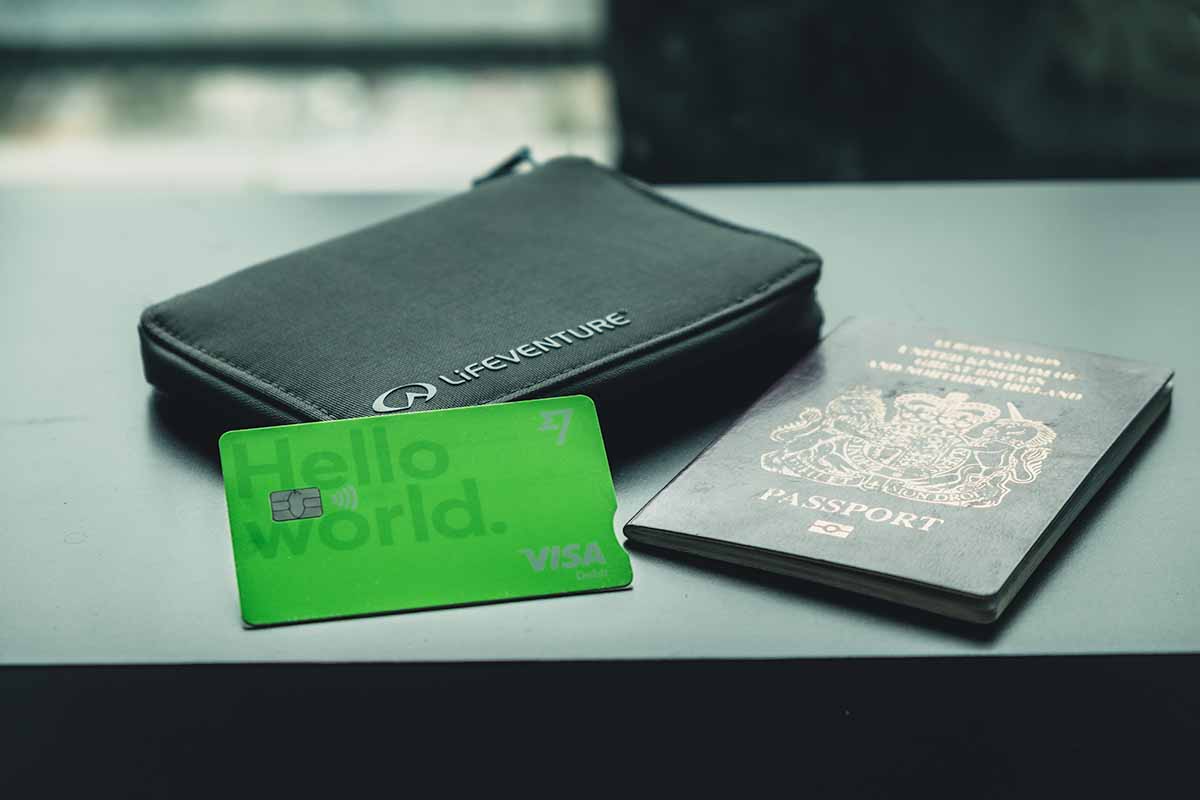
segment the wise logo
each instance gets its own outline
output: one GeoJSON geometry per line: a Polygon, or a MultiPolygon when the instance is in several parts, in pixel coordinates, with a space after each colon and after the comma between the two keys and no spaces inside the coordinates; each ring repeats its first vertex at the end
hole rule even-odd
{"type": "Polygon", "coordinates": [[[616,540],[613,525],[616,501],[595,409],[587,397],[575,396],[458,409],[234,431],[222,436],[220,447],[243,618],[252,625],[618,588],[633,580],[627,554],[616,540]]]}

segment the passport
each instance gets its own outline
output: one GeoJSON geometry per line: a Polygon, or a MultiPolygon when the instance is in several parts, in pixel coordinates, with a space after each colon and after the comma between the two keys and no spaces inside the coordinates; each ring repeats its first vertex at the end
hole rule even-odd
{"type": "Polygon", "coordinates": [[[632,518],[623,531],[630,540],[798,577],[978,623],[996,620],[1065,530],[1170,402],[1173,371],[1136,361],[909,324],[854,319],[840,325],[632,518]]]}

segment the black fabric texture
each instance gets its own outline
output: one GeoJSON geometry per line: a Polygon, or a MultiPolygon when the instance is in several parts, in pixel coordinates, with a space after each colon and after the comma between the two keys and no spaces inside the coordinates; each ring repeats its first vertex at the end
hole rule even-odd
{"type": "MultiPolygon", "coordinates": [[[[763,371],[765,360],[793,362],[816,341],[822,318],[813,293],[822,262],[814,252],[801,244],[724,222],[680,205],[626,177],[581,158],[561,158],[526,173],[499,178],[422,209],[254,266],[146,309],[139,326],[146,379],[156,387],[213,416],[249,425],[370,416],[377,398],[390,389],[419,381],[437,387],[436,395],[414,402],[415,411],[582,391],[595,397],[607,426],[617,423],[645,392],[703,386],[706,376],[727,378],[740,368],[763,371]]],[[[394,392],[387,404],[403,405],[405,392],[394,392]]]]}

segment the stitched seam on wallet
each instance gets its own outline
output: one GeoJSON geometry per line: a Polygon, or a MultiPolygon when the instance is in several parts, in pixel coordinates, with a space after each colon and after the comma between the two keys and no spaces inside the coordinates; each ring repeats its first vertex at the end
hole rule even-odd
{"type": "MultiPolygon", "coordinates": [[[[816,253],[803,245],[779,236],[741,226],[710,216],[664,196],[628,177],[600,167],[587,158],[578,162],[589,166],[596,172],[606,176],[628,189],[639,193],[651,201],[709,223],[741,233],[778,241],[789,245],[800,251],[800,257],[775,278],[763,283],[741,296],[676,327],[615,352],[563,370],[501,394],[491,396],[485,403],[514,397],[539,385],[549,384],[599,367],[617,365],[623,360],[662,345],[686,329],[717,322],[718,318],[744,302],[768,293],[791,279],[805,266],[821,262],[816,253]]],[[[182,335],[168,327],[156,308],[147,315],[147,322],[184,349],[191,348],[234,371],[242,373],[275,389],[297,403],[301,409],[316,409],[329,418],[337,418],[337,414],[285,387],[196,343],[187,341],[182,335]]]]}
{"type": "Polygon", "coordinates": [[[719,322],[718,317],[738,305],[750,299],[765,295],[778,285],[784,282],[796,272],[799,268],[809,261],[805,258],[787,270],[786,274],[763,284],[746,294],[710,313],[639,343],[581,365],[567,368],[559,372],[492,398],[489,402],[517,396],[536,386],[548,384],[586,372],[592,368],[610,366],[610,361],[619,363],[629,357],[639,354],[640,350],[650,350],[668,343],[675,336],[690,327],[704,327],[710,324],[719,322]]]}
{"type": "Polygon", "coordinates": [[[638,193],[655,203],[690,216],[696,219],[725,229],[782,243],[799,250],[805,254],[800,264],[812,261],[819,261],[819,255],[806,245],[779,235],[735,223],[706,213],[660,193],[652,187],[636,179],[584,157],[564,157],[564,161],[584,165],[629,189],[638,193]]]}
{"type": "Polygon", "coordinates": [[[773,240],[792,246],[801,253],[798,260],[786,268],[779,276],[761,284],[745,294],[722,306],[695,319],[621,350],[574,367],[569,367],[559,372],[491,398],[488,402],[515,397],[537,386],[548,384],[586,372],[591,369],[617,363],[644,350],[650,350],[665,343],[685,329],[696,326],[701,327],[718,322],[717,318],[743,302],[768,293],[791,278],[805,266],[820,263],[820,258],[815,251],[799,243],[777,235],[746,227],[712,216],[666,197],[642,183],[620,173],[601,166],[589,159],[580,157],[569,161],[586,166],[656,203],[714,225],[745,234],[773,240]]]}
{"type": "Polygon", "coordinates": [[[153,311],[146,320],[155,329],[158,334],[172,340],[184,349],[193,349],[201,353],[235,371],[240,372],[275,389],[309,410],[315,409],[329,418],[336,418],[336,414],[317,403],[299,396],[295,391],[283,386],[224,356],[219,355],[196,343],[185,340],[182,335],[172,329],[158,316],[159,312],[153,311]]]}
{"type": "MultiPolygon", "coordinates": [[[[765,295],[789,279],[803,266],[811,262],[814,258],[806,255],[786,270],[784,274],[757,287],[748,293],[712,311],[679,326],[610,354],[574,367],[570,367],[507,392],[491,396],[485,403],[517,396],[538,385],[552,383],[603,366],[609,366],[646,350],[651,350],[665,343],[685,329],[716,322],[718,317],[747,300],[765,295]]],[[[241,372],[276,389],[303,406],[315,408],[331,419],[338,416],[317,403],[299,396],[293,391],[197,344],[184,340],[181,335],[169,329],[159,317],[152,315],[148,322],[160,329],[159,334],[164,334],[186,348],[192,348],[236,371],[241,372]]]]}
{"type": "MultiPolygon", "coordinates": [[[[227,387],[233,400],[244,407],[249,403],[268,408],[272,412],[286,418],[286,421],[272,424],[289,424],[307,421],[305,417],[297,414],[295,409],[285,405],[266,393],[261,387],[254,387],[225,379],[225,375],[212,367],[191,357],[161,340],[155,338],[144,326],[139,326],[139,334],[144,339],[143,343],[156,353],[155,357],[166,360],[170,369],[189,373],[198,372],[204,376],[198,380],[206,381],[217,380],[227,387]],[[177,367],[176,362],[182,365],[177,367]]],[[[165,392],[170,394],[172,389],[160,387],[165,392]]]]}

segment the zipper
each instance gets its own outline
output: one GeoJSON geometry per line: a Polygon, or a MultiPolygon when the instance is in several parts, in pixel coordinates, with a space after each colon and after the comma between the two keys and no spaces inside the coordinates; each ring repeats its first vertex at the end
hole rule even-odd
{"type": "Polygon", "coordinates": [[[539,166],[532,155],[531,149],[527,146],[523,146],[485,173],[472,181],[472,189],[495,179],[506,177],[518,171],[529,171],[523,167],[533,168],[539,166]]]}

